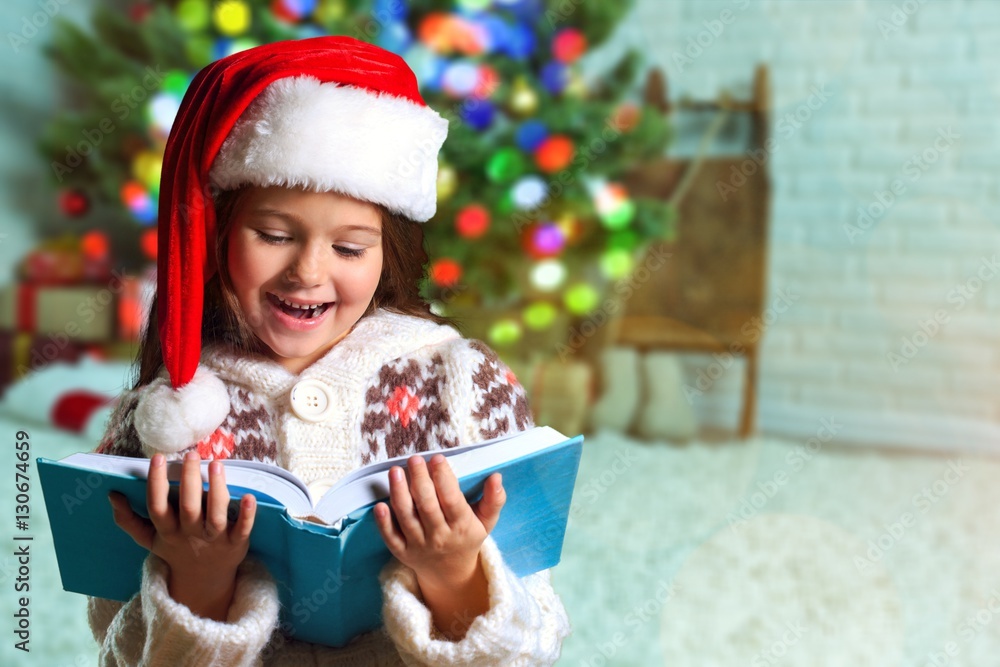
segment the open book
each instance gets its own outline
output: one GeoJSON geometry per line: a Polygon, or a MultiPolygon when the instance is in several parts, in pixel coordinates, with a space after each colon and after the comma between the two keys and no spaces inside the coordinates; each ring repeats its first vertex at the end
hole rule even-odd
{"type": "MultiPolygon", "coordinates": [[[[298,640],[337,646],[381,625],[381,590],[377,575],[391,556],[379,533],[372,510],[375,503],[388,498],[388,469],[394,465],[404,465],[408,455],[361,467],[337,481],[318,499],[312,498],[304,482],[282,468],[258,462],[224,460],[226,479],[234,505],[245,492],[253,493],[259,502],[250,543],[250,554],[265,563],[278,585],[283,627],[298,640]]],[[[142,564],[147,553],[115,524],[106,495],[113,490],[126,494],[133,509],[145,517],[148,459],[81,453],[56,461],[40,457],[37,462],[64,590],[125,602],[140,590],[142,564]]],[[[559,562],[582,446],[582,435],[571,439],[548,427],[538,427],[489,441],[450,449],[420,453],[426,460],[438,452],[445,455],[470,503],[481,497],[484,480],[495,472],[502,472],[507,501],[492,535],[510,568],[520,577],[551,567],[559,562]]],[[[167,470],[174,492],[180,477],[181,461],[169,461],[167,470]]],[[[207,480],[207,460],[203,465],[203,481],[207,480]]]]}

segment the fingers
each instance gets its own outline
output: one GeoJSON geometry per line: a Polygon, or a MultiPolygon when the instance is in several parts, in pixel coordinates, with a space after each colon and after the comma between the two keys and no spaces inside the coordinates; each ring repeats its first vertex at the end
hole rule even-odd
{"type": "Polygon", "coordinates": [[[112,491],[107,495],[112,507],[114,522],[140,546],[151,551],[156,530],[151,523],[133,512],[125,496],[120,493],[112,491]]]}
{"type": "Polygon", "coordinates": [[[410,456],[407,462],[407,467],[410,474],[410,492],[418,515],[425,532],[429,533],[448,528],[441,506],[434,480],[432,480],[427,463],[421,456],[410,456]]]}
{"type": "Polygon", "coordinates": [[[182,469],[179,499],[179,517],[181,530],[190,535],[199,535],[203,534],[202,500],[203,486],[200,463],[200,456],[196,450],[192,450],[185,455],[182,469]]]}
{"type": "Polygon", "coordinates": [[[162,454],[155,454],[151,460],[148,476],[147,491],[147,507],[150,520],[159,534],[170,534],[176,531],[178,527],[176,517],[168,502],[169,483],[167,477],[165,459],[162,454]]]}
{"type": "Polygon", "coordinates": [[[255,517],[256,509],[256,500],[254,496],[248,493],[243,496],[241,500],[238,518],[231,530],[229,534],[230,542],[235,543],[244,542],[249,539],[252,529],[255,517]]]}
{"type": "Polygon", "coordinates": [[[500,473],[495,473],[485,480],[483,496],[475,505],[473,509],[488,533],[492,531],[498,521],[501,510],[506,501],[506,494],[502,484],[502,477],[500,473]]]}
{"type": "Polygon", "coordinates": [[[230,496],[225,480],[224,466],[221,461],[214,460],[209,465],[209,489],[204,528],[206,538],[213,539],[220,535],[225,533],[228,527],[228,512],[230,496]]]}
{"type": "Polygon", "coordinates": [[[422,544],[424,535],[420,520],[416,512],[411,494],[401,467],[394,466],[389,470],[390,488],[390,503],[401,532],[406,542],[411,543],[422,544]]]}
{"type": "Polygon", "coordinates": [[[449,525],[454,525],[465,518],[470,509],[469,504],[461,490],[457,479],[447,459],[440,453],[431,458],[429,465],[430,474],[435,486],[440,508],[445,519],[449,525]]]}
{"type": "Polygon", "coordinates": [[[406,545],[406,541],[403,535],[395,525],[388,504],[384,503],[378,503],[373,510],[375,517],[376,524],[386,545],[392,554],[398,558],[405,552],[406,545]]]}

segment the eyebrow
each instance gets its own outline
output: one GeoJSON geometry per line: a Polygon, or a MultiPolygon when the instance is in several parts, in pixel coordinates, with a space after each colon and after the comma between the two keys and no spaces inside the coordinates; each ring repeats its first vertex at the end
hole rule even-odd
{"type": "MultiPolygon", "coordinates": [[[[302,218],[290,212],[269,208],[257,208],[250,212],[253,215],[271,215],[277,217],[284,218],[300,224],[304,223],[302,218]]],[[[337,231],[360,231],[369,233],[376,236],[381,236],[381,231],[377,228],[365,225],[353,224],[348,225],[342,225],[337,227],[337,231]]]]}

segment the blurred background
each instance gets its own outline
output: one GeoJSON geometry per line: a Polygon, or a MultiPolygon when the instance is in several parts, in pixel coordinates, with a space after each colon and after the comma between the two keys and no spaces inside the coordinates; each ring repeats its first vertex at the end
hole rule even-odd
{"type": "MultiPolygon", "coordinates": [[[[163,144],[192,75],[214,59],[263,42],[332,33],[353,35],[400,53],[417,73],[425,99],[451,122],[439,169],[437,216],[425,227],[431,261],[424,290],[434,309],[501,353],[529,392],[536,421],[587,437],[561,562],[552,575],[574,625],[560,665],[993,665],[1000,650],[1000,521],[997,516],[1000,433],[1000,184],[993,173],[1000,158],[1000,3],[983,0],[639,0],[617,3],[588,0],[282,0],[164,1],[37,0],[5,3],[0,138],[0,388],[0,419],[9,440],[26,430],[35,456],[56,458],[95,447],[114,396],[130,381],[129,364],[154,280],[156,208],[163,144]]],[[[38,484],[32,490],[32,653],[0,645],[2,664],[97,665],[82,597],[61,591],[38,484]]],[[[15,611],[16,559],[0,555],[3,614],[15,611]]],[[[15,491],[8,479],[0,503],[14,515],[15,491]]]]}

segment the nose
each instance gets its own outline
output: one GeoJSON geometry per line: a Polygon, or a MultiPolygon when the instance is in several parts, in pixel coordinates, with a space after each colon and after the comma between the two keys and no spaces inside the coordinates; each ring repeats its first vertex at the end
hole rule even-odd
{"type": "Polygon", "coordinates": [[[306,287],[312,287],[318,285],[321,281],[323,262],[318,248],[310,245],[299,250],[295,255],[286,273],[286,279],[290,282],[306,287]]]}

